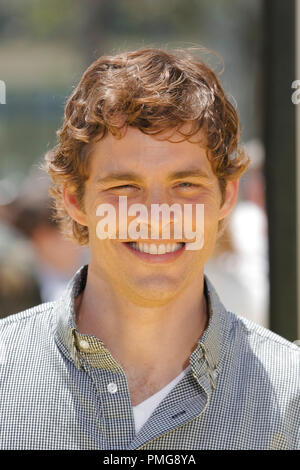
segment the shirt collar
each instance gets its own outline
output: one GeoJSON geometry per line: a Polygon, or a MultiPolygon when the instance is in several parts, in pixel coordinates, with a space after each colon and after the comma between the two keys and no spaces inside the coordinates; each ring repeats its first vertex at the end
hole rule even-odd
{"type": "MultiPolygon", "coordinates": [[[[69,360],[73,361],[78,369],[82,369],[82,360],[87,361],[91,366],[107,369],[120,369],[120,365],[115,361],[101,340],[91,335],[87,335],[79,333],[76,328],[76,323],[74,303],[77,296],[85,287],[88,269],[88,265],[84,265],[78,270],[68,284],[66,289],[61,297],[55,303],[55,339],[57,343],[69,360]]],[[[229,330],[228,326],[229,318],[225,309],[208,277],[204,273],[204,291],[207,299],[209,314],[209,321],[207,326],[196,347],[190,357],[190,362],[194,378],[203,383],[204,379],[207,388],[215,389],[217,377],[220,371],[222,354],[224,356],[224,349],[226,345],[226,336],[229,330]]]]}

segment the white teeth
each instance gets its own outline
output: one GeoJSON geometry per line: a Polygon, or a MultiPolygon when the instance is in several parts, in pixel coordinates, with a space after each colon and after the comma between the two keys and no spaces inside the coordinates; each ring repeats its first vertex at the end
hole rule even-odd
{"type": "Polygon", "coordinates": [[[150,246],[150,250],[149,253],[152,254],[157,254],[157,248],[155,244],[151,244],[150,246]]]}
{"type": "Polygon", "coordinates": [[[162,244],[158,246],[157,254],[158,253],[159,254],[164,254],[166,252],[165,247],[166,246],[162,244]]]}
{"type": "Polygon", "coordinates": [[[153,244],[141,243],[131,242],[130,245],[133,248],[138,251],[146,253],[153,255],[162,254],[173,252],[178,250],[182,247],[182,243],[174,243],[162,244],[158,245],[151,243],[153,244]]]}

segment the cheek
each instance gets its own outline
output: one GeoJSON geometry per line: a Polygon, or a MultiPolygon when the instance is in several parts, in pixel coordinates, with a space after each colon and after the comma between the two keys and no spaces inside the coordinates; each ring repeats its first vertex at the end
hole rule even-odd
{"type": "Polygon", "coordinates": [[[218,230],[218,223],[219,209],[216,204],[210,204],[205,206],[204,221],[204,249],[212,251],[215,244],[218,230]]]}
{"type": "Polygon", "coordinates": [[[213,204],[205,204],[204,211],[204,215],[205,219],[209,225],[216,223],[217,225],[219,213],[219,207],[215,203],[213,204]]]}
{"type": "Polygon", "coordinates": [[[101,213],[104,215],[100,215],[99,210],[99,206],[103,204],[109,204],[109,206],[113,206],[113,204],[109,203],[101,197],[97,195],[87,192],[85,198],[85,208],[89,229],[90,234],[90,238],[95,238],[96,236],[97,225],[100,220],[105,219],[110,220],[113,215],[112,211],[101,213]]]}

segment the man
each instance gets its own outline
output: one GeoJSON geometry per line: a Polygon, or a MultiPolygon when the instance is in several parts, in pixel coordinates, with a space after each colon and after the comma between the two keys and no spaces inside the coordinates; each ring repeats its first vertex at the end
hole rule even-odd
{"type": "Polygon", "coordinates": [[[210,257],[225,220],[236,202],[239,178],[248,166],[247,157],[239,146],[239,120],[218,79],[209,67],[185,50],[168,52],[157,49],[144,49],[97,59],[86,71],[67,104],[58,144],[46,157],[46,167],[54,183],[52,193],[64,232],[90,249],[90,262],[76,273],[59,301],[46,303],[1,321],[1,449],[294,449],[299,447],[299,367],[300,351],[296,345],[263,328],[226,310],[204,272],[204,266],[210,257]],[[171,234],[166,238],[162,221],[158,220],[158,237],[152,236],[155,223],[151,211],[156,204],[196,209],[189,218],[172,212],[167,220],[171,234]],[[137,236],[130,235],[129,228],[136,203],[149,211],[138,219],[137,236]],[[115,217],[107,218],[106,230],[99,216],[112,207],[115,217]],[[195,231],[178,233],[175,229],[189,221],[195,231]],[[204,226],[197,222],[197,207],[204,207],[204,226]],[[121,217],[120,201],[128,203],[125,217],[121,217]],[[195,249],[198,232],[203,243],[195,249]]]}

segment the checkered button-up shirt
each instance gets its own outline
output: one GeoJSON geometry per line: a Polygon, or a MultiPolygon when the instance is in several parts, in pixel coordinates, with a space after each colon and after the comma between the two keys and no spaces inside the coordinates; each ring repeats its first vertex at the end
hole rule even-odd
{"type": "Polygon", "coordinates": [[[268,330],[225,309],[206,275],[204,279],[204,290],[208,301],[210,316],[208,325],[190,357],[190,370],[161,402],[139,432],[135,433],[134,419],[126,374],[99,338],[77,332],[74,304],[74,299],[85,287],[88,266],[84,266],[74,275],[61,300],[44,304],[0,320],[0,449],[100,449],[104,450],[163,449],[174,450],[217,449],[300,449],[299,411],[300,393],[300,348],[268,330]]]}

